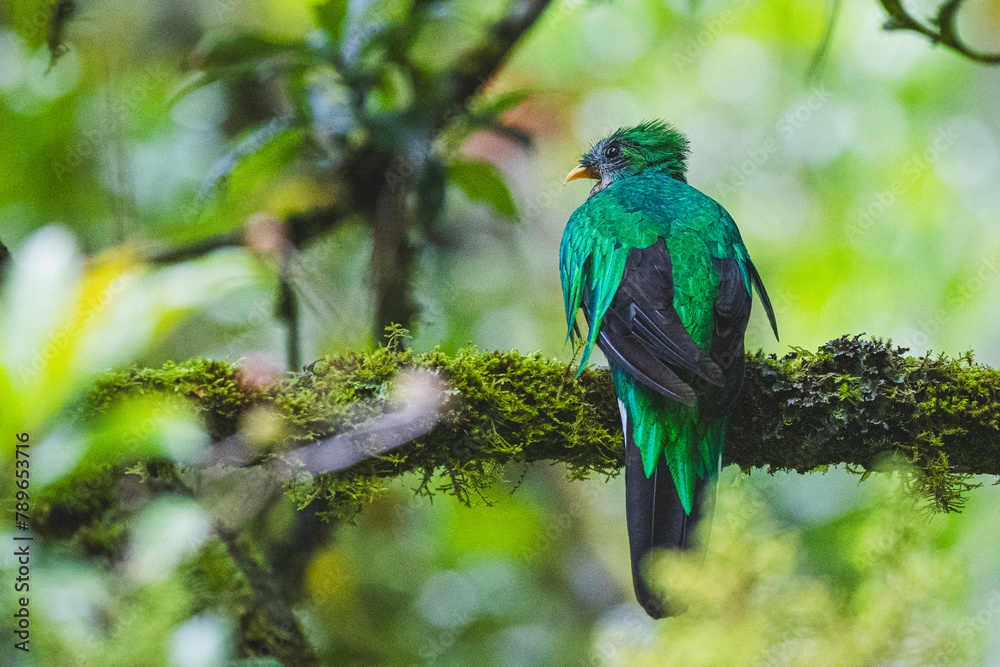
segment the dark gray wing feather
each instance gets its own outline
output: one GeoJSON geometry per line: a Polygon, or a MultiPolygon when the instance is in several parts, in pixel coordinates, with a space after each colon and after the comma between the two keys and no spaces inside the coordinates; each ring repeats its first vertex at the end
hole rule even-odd
{"type": "MultiPolygon", "coordinates": [[[[725,385],[724,373],[715,361],[693,341],[673,307],[674,292],[671,259],[663,238],[647,248],[632,250],[628,257],[621,283],[603,319],[597,342],[608,359],[657,392],[688,404],[694,404],[695,390],[676,371],[684,371],[710,385],[721,387],[725,385]]],[[[589,323],[592,317],[585,306],[585,313],[589,323]]]]}
{"type": "Polygon", "coordinates": [[[752,305],[752,297],[746,286],[738,261],[734,258],[717,259],[713,260],[719,275],[719,289],[713,308],[713,328],[709,354],[723,372],[725,381],[720,390],[708,396],[708,409],[711,414],[719,414],[727,412],[737,399],[743,381],[745,360],[744,337],[752,305]]]}

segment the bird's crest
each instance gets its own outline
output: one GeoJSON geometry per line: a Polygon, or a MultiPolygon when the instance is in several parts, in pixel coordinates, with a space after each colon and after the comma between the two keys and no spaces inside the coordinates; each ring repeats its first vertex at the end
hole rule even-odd
{"type": "Polygon", "coordinates": [[[614,172],[618,175],[636,174],[650,168],[660,169],[675,179],[686,182],[687,158],[689,151],[689,143],[685,136],[674,127],[660,120],[644,121],[633,127],[622,127],[609,136],[595,143],[583,157],[580,164],[594,167],[599,173],[614,172]]]}

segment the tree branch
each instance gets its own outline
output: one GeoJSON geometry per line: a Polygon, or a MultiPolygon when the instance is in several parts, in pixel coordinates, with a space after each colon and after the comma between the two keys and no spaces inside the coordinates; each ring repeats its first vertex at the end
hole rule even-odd
{"type": "Polygon", "coordinates": [[[159,265],[173,264],[198,258],[213,251],[228,247],[238,247],[243,246],[243,231],[242,228],[222,233],[192,242],[171,247],[152,249],[142,253],[142,259],[150,264],[159,265]]]}
{"type": "MultiPolygon", "coordinates": [[[[408,164],[409,169],[401,170],[400,163],[412,162],[409,156],[375,152],[368,148],[360,159],[377,167],[375,178],[371,178],[367,170],[347,170],[344,175],[352,182],[351,193],[369,193],[369,202],[358,201],[367,211],[373,231],[373,248],[371,260],[374,288],[375,313],[374,330],[377,339],[388,326],[396,324],[409,329],[419,312],[413,290],[416,250],[409,238],[408,230],[413,224],[414,214],[405,204],[406,189],[400,185],[412,186],[426,165],[408,164]]],[[[548,0],[523,0],[514,4],[506,16],[489,27],[480,43],[460,58],[449,76],[450,90],[430,111],[425,125],[420,133],[433,141],[457,118],[465,114],[469,103],[486,81],[493,77],[506,61],[517,42],[535,23],[548,4],[548,0]]],[[[364,100],[359,98],[355,103],[363,106],[364,100]]]]}
{"type": "Polygon", "coordinates": [[[452,84],[453,88],[452,101],[457,104],[461,104],[476,94],[483,84],[491,78],[505,63],[512,49],[521,38],[535,23],[549,4],[549,0],[524,0],[515,5],[508,15],[491,26],[483,40],[463,57],[452,74],[452,84]]]}
{"type": "Polygon", "coordinates": [[[239,541],[236,533],[217,524],[216,532],[236,565],[242,572],[253,595],[253,605],[241,620],[241,636],[245,643],[239,649],[246,654],[240,657],[275,657],[284,665],[291,667],[309,667],[318,664],[318,660],[291,610],[283,591],[278,585],[280,579],[268,571],[252,558],[245,547],[239,541]]]}
{"type": "MultiPolygon", "coordinates": [[[[416,472],[418,493],[447,492],[467,502],[484,497],[509,462],[561,462],[573,478],[617,474],[623,464],[620,419],[609,370],[589,367],[577,378],[574,365],[519,352],[414,353],[395,341],[371,352],[319,359],[304,370],[264,387],[229,363],[201,359],[103,376],[82,408],[83,418],[100,420],[114,406],[133,394],[189,398],[216,442],[201,472],[159,460],[145,463],[150,492],[195,494],[179,478],[228,480],[228,496],[216,502],[217,532],[249,585],[250,605],[241,612],[241,649],[248,655],[274,654],[286,664],[313,665],[317,658],[290,609],[307,558],[294,563],[295,575],[281,568],[289,548],[298,556],[323,542],[314,515],[350,515],[385,487],[387,479],[416,472]],[[286,548],[271,549],[271,572],[252,557],[235,532],[282,488],[295,502],[312,505],[300,514],[309,523],[286,548]],[[246,429],[262,422],[277,457],[269,457],[263,435],[246,429]],[[265,465],[260,475],[230,475],[234,467],[265,465]],[[400,372],[410,369],[430,370],[446,382],[447,390],[425,373],[400,372]],[[316,473],[296,477],[297,469],[316,473]]],[[[972,356],[912,358],[887,343],[845,336],[820,347],[816,353],[796,348],[784,357],[748,354],[743,395],[730,418],[724,462],[750,469],[814,471],[842,463],[856,473],[880,469],[886,458],[896,456],[912,463],[903,476],[915,496],[939,511],[961,510],[973,473],[1000,476],[1000,370],[974,363],[972,356]]],[[[118,485],[129,465],[98,467],[91,478],[80,472],[49,488],[33,518],[37,534],[62,540],[79,533],[88,553],[116,554],[121,531],[107,528],[122,521],[118,485]]],[[[134,460],[134,452],[120,451],[116,458],[134,460]]]]}
{"type": "Polygon", "coordinates": [[[925,25],[913,17],[903,6],[901,0],[880,0],[881,4],[890,17],[883,27],[887,30],[910,30],[926,36],[935,44],[941,44],[974,61],[986,64],[1000,64],[1000,53],[986,53],[968,47],[959,36],[956,24],[957,14],[964,0],[948,0],[939,6],[937,16],[930,21],[932,26],[925,25]]]}
{"type": "MultiPolygon", "coordinates": [[[[578,377],[565,364],[533,354],[460,352],[452,357],[439,351],[419,354],[386,346],[370,353],[321,359],[300,373],[267,388],[248,389],[242,386],[238,369],[224,363],[195,360],[183,365],[109,375],[98,389],[95,409],[123,391],[176,390],[193,398],[217,440],[231,436],[242,410],[268,404],[284,419],[286,435],[274,451],[286,451],[338,433],[354,430],[394,409],[391,397],[399,369],[422,368],[436,371],[448,382],[450,399],[440,412],[440,421],[430,432],[392,451],[290,489],[294,499],[328,498],[326,512],[349,515],[384,485],[384,480],[412,471],[422,474],[421,493],[432,493],[431,483],[467,501],[496,481],[502,465],[512,461],[565,463],[572,478],[616,474],[622,464],[620,421],[609,371],[589,368],[578,377]]],[[[912,358],[887,343],[846,336],[826,344],[814,353],[798,349],[782,358],[750,353],[742,396],[730,419],[724,463],[751,469],[810,471],[844,463],[854,472],[878,470],[887,457],[896,456],[914,464],[913,490],[942,512],[961,509],[971,474],[1000,475],[1000,371],[975,363],[970,356],[912,358]]]]}

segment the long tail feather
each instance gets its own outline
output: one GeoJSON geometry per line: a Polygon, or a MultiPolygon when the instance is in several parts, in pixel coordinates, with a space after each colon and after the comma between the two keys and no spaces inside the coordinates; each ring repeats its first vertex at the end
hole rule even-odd
{"type": "Polygon", "coordinates": [[[664,459],[660,461],[652,475],[647,478],[644,472],[641,454],[628,435],[626,451],[626,514],[634,588],[637,599],[646,612],[653,618],[678,615],[686,611],[684,606],[664,600],[663,591],[653,591],[646,582],[643,569],[646,558],[653,549],[693,549],[693,533],[700,520],[712,511],[705,503],[714,505],[706,495],[707,479],[697,479],[691,515],[685,513],[669,469],[664,459]]]}

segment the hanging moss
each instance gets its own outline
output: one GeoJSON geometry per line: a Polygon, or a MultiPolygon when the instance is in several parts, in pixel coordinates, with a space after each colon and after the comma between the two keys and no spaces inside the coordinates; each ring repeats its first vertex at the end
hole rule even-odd
{"type": "MultiPolygon", "coordinates": [[[[449,492],[468,502],[497,479],[506,462],[564,462],[572,478],[615,475],[622,465],[620,421],[608,370],[589,367],[578,378],[565,364],[534,354],[464,350],[450,356],[438,350],[420,354],[390,344],[371,352],[321,358],[304,370],[263,388],[246,385],[238,369],[228,363],[202,360],[111,374],[101,380],[87,407],[95,412],[127,393],[168,392],[192,399],[215,440],[233,434],[250,408],[266,407],[279,416],[283,435],[272,448],[293,448],[324,437],[348,431],[392,409],[390,399],[397,373],[406,367],[437,371],[447,382],[450,394],[439,423],[429,433],[381,456],[367,459],[351,468],[288,485],[288,492],[301,504],[320,501],[324,511],[349,516],[385,487],[387,479],[412,471],[423,475],[420,493],[449,492]]],[[[974,363],[972,356],[914,358],[887,342],[844,336],[812,351],[797,349],[783,357],[748,354],[745,386],[730,421],[725,461],[745,469],[813,471],[840,464],[863,475],[875,469],[889,456],[901,457],[915,466],[910,488],[941,511],[961,509],[971,474],[1000,475],[1000,371],[974,363]]]]}

